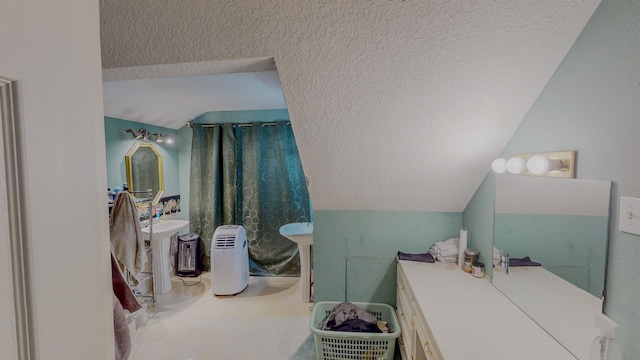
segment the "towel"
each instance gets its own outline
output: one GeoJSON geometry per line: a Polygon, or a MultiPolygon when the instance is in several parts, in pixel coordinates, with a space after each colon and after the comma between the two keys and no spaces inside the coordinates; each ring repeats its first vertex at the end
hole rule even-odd
{"type": "Polygon", "coordinates": [[[492,257],[492,262],[494,267],[499,267],[500,265],[501,254],[499,249],[494,246],[493,248],[492,257]]]}
{"type": "Polygon", "coordinates": [[[523,258],[509,258],[509,266],[512,267],[518,267],[537,266],[541,266],[541,263],[535,262],[530,259],[531,258],[527,256],[523,258]]]}
{"type": "Polygon", "coordinates": [[[451,238],[444,241],[436,242],[429,250],[429,252],[437,261],[445,263],[456,263],[458,260],[458,251],[460,239],[458,238],[451,238]]]}
{"type": "Polygon", "coordinates": [[[111,257],[112,281],[113,291],[123,308],[131,313],[133,313],[142,308],[141,304],[140,304],[127,283],[117,263],[115,258],[112,252],[111,257]]]}
{"type": "Polygon", "coordinates": [[[129,192],[124,191],[120,191],[116,197],[112,210],[110,220],[110,236],[113,254],[118,261],[124,265],[124,266],[137,279],[147,260],[144,248],[144,239],[140,227],[138,210],[135,201],[129,192]]]}
{"type": "Polygon", "coordinates": [[[382,333],[382,331],[377,325],[358,318],[348,319],[343,322],[339,325],[329,329],[333,331],[352,332],[357,332],[378,333],[382,333]]]}
{"type": "Polygon", "coordinates": [[[113,306],[114,328],[115,350],[115,360],[128,360],[131,350],[131,340],[129,328],[125,314],[125,310],[124,310],[115,294],[113,294],[113,306]]]}
{"type": "Polygon", "coordinates": [[[406,253],[399,251],[398,250],[397,255],[399,260],[406,260],[420,262],[433,263],[436,261],[435,260],[430,253],[424,253],[416,254],[406,253]]]}

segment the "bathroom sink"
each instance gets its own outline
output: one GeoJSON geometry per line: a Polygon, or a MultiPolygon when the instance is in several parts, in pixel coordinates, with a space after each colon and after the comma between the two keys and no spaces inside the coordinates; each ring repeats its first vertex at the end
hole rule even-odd
{"type": "Polygon", "coordinates": [[[153,259],[152,263],[154,276],[154,284],[157,294],[163,294],[171,291],[172,288],[171,279],[173,273],[172,268],[173,260],[169,252],[171,239],[172,235],[179,233],[185,227],[189,225],[189,221],[185,220],[161,220],[157,223],[153,223],[152,228],[148,225],[141,229],[144,240],[150,240],[151,247],[153,250],[153,259]],[[151,229],[153,234],[152,239],[150,233],[151,229]]]}
{"type": "Polygon", "coordinates": [[[305,302],[311,302],[311,246],[313,243],[313,223],[309,222],[302,222],[300,223],[294,223],[286,224],[280,227],[280,234],[290,240],[298,244],[298,248],[300,256],[301,275],[300,276],[300,301],[305,302]]]}
{"type": "Polygon", "coordinates": [[[300,245],[311,245],[313,242],[313,223],[309,222],[301,222],[299,223],[292,223],[284,225],[280,227],[280,234],[284,236],[288,239],[297,243],[300,245]]]}
{"type": "MultiPolygon", "coordinates": [[[[153,223],[153,231],[154,237],[162,238],[166,235],[171,235],[189,224],[189,221],[185,220],[162,220],[157,223],[153,223]]],[[[147,226],[142,229],[143,234],[148,235],[151,229],[151,226],[147,226]]]]}

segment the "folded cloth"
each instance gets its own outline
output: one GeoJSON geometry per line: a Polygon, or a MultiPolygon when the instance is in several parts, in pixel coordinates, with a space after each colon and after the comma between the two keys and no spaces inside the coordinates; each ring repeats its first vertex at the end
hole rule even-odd
{"type": "Polygon", "coordinates": [[[498,267],[500,265],[500,261],[501,255],[500,250],[494,246],[493,249],[492,258],[492,262],[494,267],[498,267]]]}
{"type": "Polygon", "coordinates": [[[389,326],[387,321],[383,321],[379,320],[378,322],[377,320],[377,325],[379,329],[382,333],[388,333],[389,331],[389,326]]]}
{"type": "Polygon", "coordinates": [[[414,254],[406,253],[399,251],[398,251],[397,255],[399,260],[406,260],[413,261],[430,263],[434,263],[435,259],[433,257],[430,253],[424,253],[414,254]]]}
{"type": "Polygon", "coordinates": [[[344,301],[335,306],[330,312],[326,320],[318,325],[321,330],[332,330],[340,325],[347,320],[354,319],[360,319],[370,323],[377,327],[377,318],[369,312],[347,301],[344,301]]]}
{"type": "Polygon", "coordinates": [[[437,261],[445,263],[456,263],[458,259],[459,238],[450,238],[445,241],[441,241],[436,243],[430,248],[429,252],[437,261]]]}
{"type": "Polygon", "coordinates": [[[331,331],[359,332],[382,333],[381,329],[379,328],[377,324],[373,324],[369,322],[365,321],[361,319],[348,319],[343,322],[339,325],[332,328],[331,331]]]}
{"type": "Polygon", "coordinates": [[[511,267],[515,267],[536,266],[541,266],[541,263],[536,262],[532,261],[527,255],[527,257],[521,258],[510,258],[509,261],[509,266],[511,267]]]}

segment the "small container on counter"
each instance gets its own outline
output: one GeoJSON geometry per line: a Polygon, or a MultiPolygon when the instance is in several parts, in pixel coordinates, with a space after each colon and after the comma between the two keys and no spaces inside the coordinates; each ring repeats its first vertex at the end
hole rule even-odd
{"type": "Polygon", "coordinates": [[[484,264],[480,262],[476,262],[472,264],[472,270],[471,272],[472,276],[480,278],[485,277],[484,264]]]}
{"type": "Polygon", "coordinates": [[[470,249],[465,249],[464,252],[464,257],[463,270],[468,273],[472,273],[472,265],[478,260],[479,252],[478,250],[470,249]]]}

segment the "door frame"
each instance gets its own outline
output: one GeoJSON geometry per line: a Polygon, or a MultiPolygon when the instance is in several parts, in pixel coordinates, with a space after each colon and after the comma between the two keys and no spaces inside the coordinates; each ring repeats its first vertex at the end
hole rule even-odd
{"type": "MultiPolygon", "coordinates": [[[[0,126],[2,133],[0,140],[0,189],[5,190],[6,198],[2,199],[5,205],[0,211],[3,217],[0,222],[6,225],[0,234],[3,247],[10,249],[10,253],[2,254],[1,260],[10,262],[10,274],[6,277],[11,279],[11,284],[3,284],[2,290],[12,292],[13,302],[6,307],[13,305],[15,336],[14,352],[19,360],[33,360],[37,358],[36,346],[34,310],[35,308],[30,268],[29,245],[26,220],[26,207],[24,183],[25,175],[25,165],[23,157],[23,139],[21,131],[21,115],[20,90],[18,81],[0,75],[0,126]]],[[[12,309],[1,309],[10,313],[12,309]]]]}

